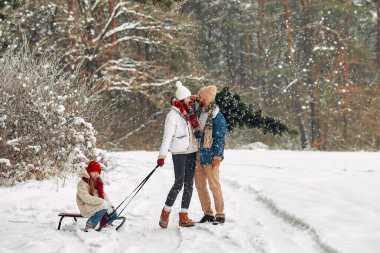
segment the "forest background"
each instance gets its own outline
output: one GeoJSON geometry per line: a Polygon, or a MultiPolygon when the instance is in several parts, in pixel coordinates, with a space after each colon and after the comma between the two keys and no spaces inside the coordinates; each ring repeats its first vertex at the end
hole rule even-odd
{"type": "MultiPolygon", "coordinates": [[[[219,89],[228,86],[246,102],[252,104],[255,110],[261,109],[264,115],[273,116],[299,131],[297,136],[280,136],[264,135],[261,130],[244,129],[235,131],[227,136],[228,148],[236,148],[255,142],[263,142],[271,148],[352,151],[365,150],[377,152],[380,148],[380,118],[378,114],[380,107],[380,1],[372,0],[237,0],[137,1],[111,0],[25,0],[0,1],[0,57],[3,63],[9,56],[21,50],[31,52],[19,57],[47,58],[51,55],[59,55],[58,65],[67,73],[81,79],[91,80],[84,83],[69,81],[75,86],[70,88],[82,93],[76,96],[91,98],[82,109],[84,119],[92,124],[97,133],[97,146],[109,150],[159,150],[165,116],[170,107],[169,100],[175,89],[175,81],[180,80],[194,93],[205,84],[215,84],[219,89]]],[[[0,114],[10,116],[3,107],[0,114]]],[[[13,131],[8,126],[7,137],[13,131]]],[[[5,80],[1,85],[6,86],[5,80]]]]}

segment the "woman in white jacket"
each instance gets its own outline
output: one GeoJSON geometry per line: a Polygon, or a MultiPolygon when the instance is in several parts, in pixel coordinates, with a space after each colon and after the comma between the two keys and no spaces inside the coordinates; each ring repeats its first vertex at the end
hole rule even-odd
{"type": "Polygon", "coordinates": [[[196,153],[198,150],[198,143],[197,139],[200,138],[201,131],[195,113],[190,105],[191,99],[190,100],[191,93],[179,80],[176,84],[177,88],[174,99],[172,101],[172,107],[166,117],[163,137],[157,164],[162,167],[168,152],[172,153],[175,177],[174,183],[168,194],[165,204],[162,210],[159,223],[160,227],[165,228],[168,226],[170,212],[179,192],[184,188],[181,205],[181,211],[179,214],[179,226],[187,227],[194,226],[195,222],[188,218],[188,212],[193,190],[193,181],[196,162],[196,153]]]}

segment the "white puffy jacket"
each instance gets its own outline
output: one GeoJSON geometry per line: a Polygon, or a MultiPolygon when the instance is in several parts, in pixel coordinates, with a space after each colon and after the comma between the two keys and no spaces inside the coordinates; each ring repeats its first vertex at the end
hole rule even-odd
{"type": "Polygon", "coordinates": [[[185,152],[189,149],[190,145],[190,131],[192,131],[190,124],[181,113],[179,109],[173,106],[169,112],[166,117],[165,124],[164,132],[160,149],[160,153],[159,158],[165,158],[168,152],[177,153],[185,152]]]}

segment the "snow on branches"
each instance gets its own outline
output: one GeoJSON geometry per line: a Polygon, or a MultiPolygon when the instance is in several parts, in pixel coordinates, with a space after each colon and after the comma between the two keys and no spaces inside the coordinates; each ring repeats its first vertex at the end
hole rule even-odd
{"type": "Polygon", "coordinates": [[[95,131],[91,124],[87,122],[81,117],[88,102],[89,92],[86,87],[86,80],[79,78],[77,72],[69,73],[62,70],[58,56],[33,54],[23,50],[19,52],[9,51],[0,59],[0,155],[0,185],[9,185],[32,178],[42,179],[54,175],[60,175],[70,172],[76,171],[87,164],[88,160],[97,160],[106,164],[106,153],[96,148],[96,142],[95,131]]]}
{"type": "Polygon", "coordinates": [[[88,75],[95,76],[99,82],[97,88],[99,92],[111,88],[127,90],[139,88],[142,83],[155,83],[162,79],[162,73],[170,72],[167,61],[171,61],[165,56],[172,43],[176,42],[177,34],[181,27],[172,14],[164,12],[161,8],[151,8],[149,4],[155,4],[161,6],[170,5],[177,1],[136,1],[114,0],[69,0],[65,1],[55,0],[47,1],[35,1],[18,9],[9,17],[10,21],[6,24],[0,24],[0,30],[5,32],[0,38],[0,45],[5,48],[15,48],[23,43],[23,35],[31,47],[44,50],[42,43],[57,51],[64,51],[69,70],[74,70],[78,64],[83,64],[88,75]],[[13,25],[7,25],[11,20],[13,25]],[[148,4],[148,6],[139,3],[148,4]]]}

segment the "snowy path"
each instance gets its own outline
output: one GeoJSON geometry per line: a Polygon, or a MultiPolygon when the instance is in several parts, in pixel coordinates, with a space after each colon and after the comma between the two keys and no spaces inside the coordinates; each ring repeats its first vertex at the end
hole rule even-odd
{"type": "MultiPolygon", "coordinates": [[[[178,214],[180,201],[175,202],[168,229],[162,230],[158,225],[159,214],[173,179],[171,159],[167,159],[167,164],[153,175],[144,188],[126,210],[127,221],[119,232],[106,228],[101,233],[94,232],[86,233],[82,232],[85,220],[81,218],[76,224],[72,219],[64,218],[61,231],[56,231],[58,220],[57,213],[64,211],[77,211],[75,200],[76,177],[69,179],[63,189],[55,180],[40,182],[31,181],[12,188],[0,188],[0,210],[4,217],[0,221],[0,252],[183,252],[256,252],[260,253],[305,252],[376,252],[380,245],[380,222],[378,218],[380,212],[379,195],[380,168],[375,164],[380,164],[380,156],[375,153],[335,153],[272,151],[227,151],[221,174],[226,210],[226,224],[222,226],[214,226],[210,224],[200,224],[193,228],[178,228],[178,214]]],[[[114,163],[109,172],[105,174],[105,181],[111,183],[105,187],[115,205],[140,182],[152,169],[157,154],[153,152],[127,152],[125,153],[113,153],[114,163]]],[[[195,189],[190,209],[190,218],[201,219],[201,210],[195,189]]]]}

